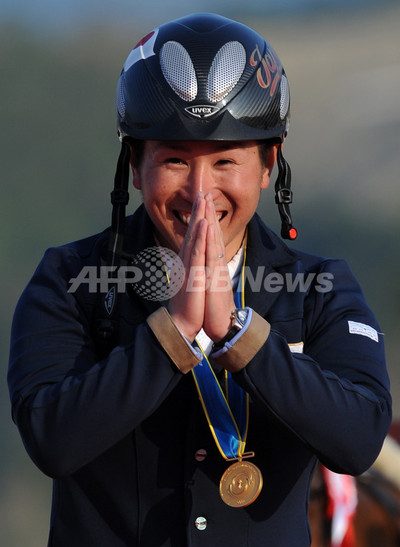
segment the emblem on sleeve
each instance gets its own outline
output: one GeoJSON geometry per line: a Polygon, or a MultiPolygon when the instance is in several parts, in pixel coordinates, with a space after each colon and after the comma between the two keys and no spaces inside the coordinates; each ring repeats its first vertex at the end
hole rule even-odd
{"type": "Polygon", "coordinates": [[[355,334],[368,337],[376,342],[379,342],[378,336],[378,332],[372,327],[368,325],[361,323],[352,321],[348,321],[349,329],[349,334],[355,334]]]}
{"type": "Polygon", "coordinates": [[[300,342],[294,343],[290,343],[288,344],[289,348],[292,353],[303,353],[304,344],[301,340],[300,342]]]}

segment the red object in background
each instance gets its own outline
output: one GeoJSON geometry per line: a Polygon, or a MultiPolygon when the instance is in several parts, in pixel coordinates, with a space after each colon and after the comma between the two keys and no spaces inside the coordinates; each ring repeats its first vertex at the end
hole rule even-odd
{"type": "Polygon", "coordinates": [[[400,443],[400,421],[394,421],[391,426],[389,430],[389,435],[395,439],[396,439],[396,441],[400,443]]]}

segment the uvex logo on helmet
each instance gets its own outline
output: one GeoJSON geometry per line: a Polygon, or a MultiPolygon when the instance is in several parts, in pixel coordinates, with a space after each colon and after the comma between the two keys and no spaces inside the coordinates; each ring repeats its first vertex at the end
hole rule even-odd
{"type": "Polygon", "coordinates": [[[186,112],[187,112],[191,115],[198,118],[206,118],[216,113],[220,110],[220,108],[208,105],[196,105],[185,108],[186,112]]]}

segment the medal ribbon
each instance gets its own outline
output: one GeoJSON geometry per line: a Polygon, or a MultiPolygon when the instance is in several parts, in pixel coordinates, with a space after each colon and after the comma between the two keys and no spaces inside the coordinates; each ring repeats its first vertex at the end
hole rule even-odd
{"type": "MultiPolygon", "coordinates": [[[[203,354],[202,362],[192,369],[192,373],[208,424],[217,446],[222,456],[227,460],[242,459],[244,453],[248,429],[249,411],[249,395],[233,380],[230,372],[225,371],[225,394],[205,353],[196,338],[197,344],[203,354]]],[[[243,264],[237,289],[234,296],[236,308],[245,308],[244,297],[244,268],[246,256],[246,245],[245,243],[243,264]]]]}

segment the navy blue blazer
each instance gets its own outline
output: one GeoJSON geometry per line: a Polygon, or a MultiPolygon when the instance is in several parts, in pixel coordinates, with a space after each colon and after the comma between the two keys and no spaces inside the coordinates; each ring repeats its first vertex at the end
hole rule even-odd
{"type": "MultiPolygon", "coordinates": [[[[290,250],[256,215],[248,226],[246,303],[272,324],[266,343],[244,369],[232,376],[250,394],[250,422],[246,449],[255,452],[254,463],[263,471],[264,487],[257,501],[245,508],[230,508],[219,497],[218,483],[228,465],[217,449],[200,404],[191,373],[184,375],[175,367],[144,319],[161,304],[143,299],[132,290],[118,296],[119,333],[114,349],[101,360],[92,327],[96,316],[96,297],[84,283],[75,293],[68,292],[70,281],[86,266],[99,266],[107,242],[108,232],[48,251],[17,304],[13,325],[8,379],[14,417],[29,455],[38,467],[54,480],[49,547],[219,547],[223,545],[237,546],[307,547],[310,543],[307,509],[309,485],[317,459],[336,472],[360,474],[375,460],[390,424],[391,404],[382,333],[345,261],[326,259],[290,250]]],[[[126,251],[133,254],[154,244],[150,220],[141,206],[127,221],[126,251]]],[[[222,372],[214,362],[217,375],[222,372]]]]}

